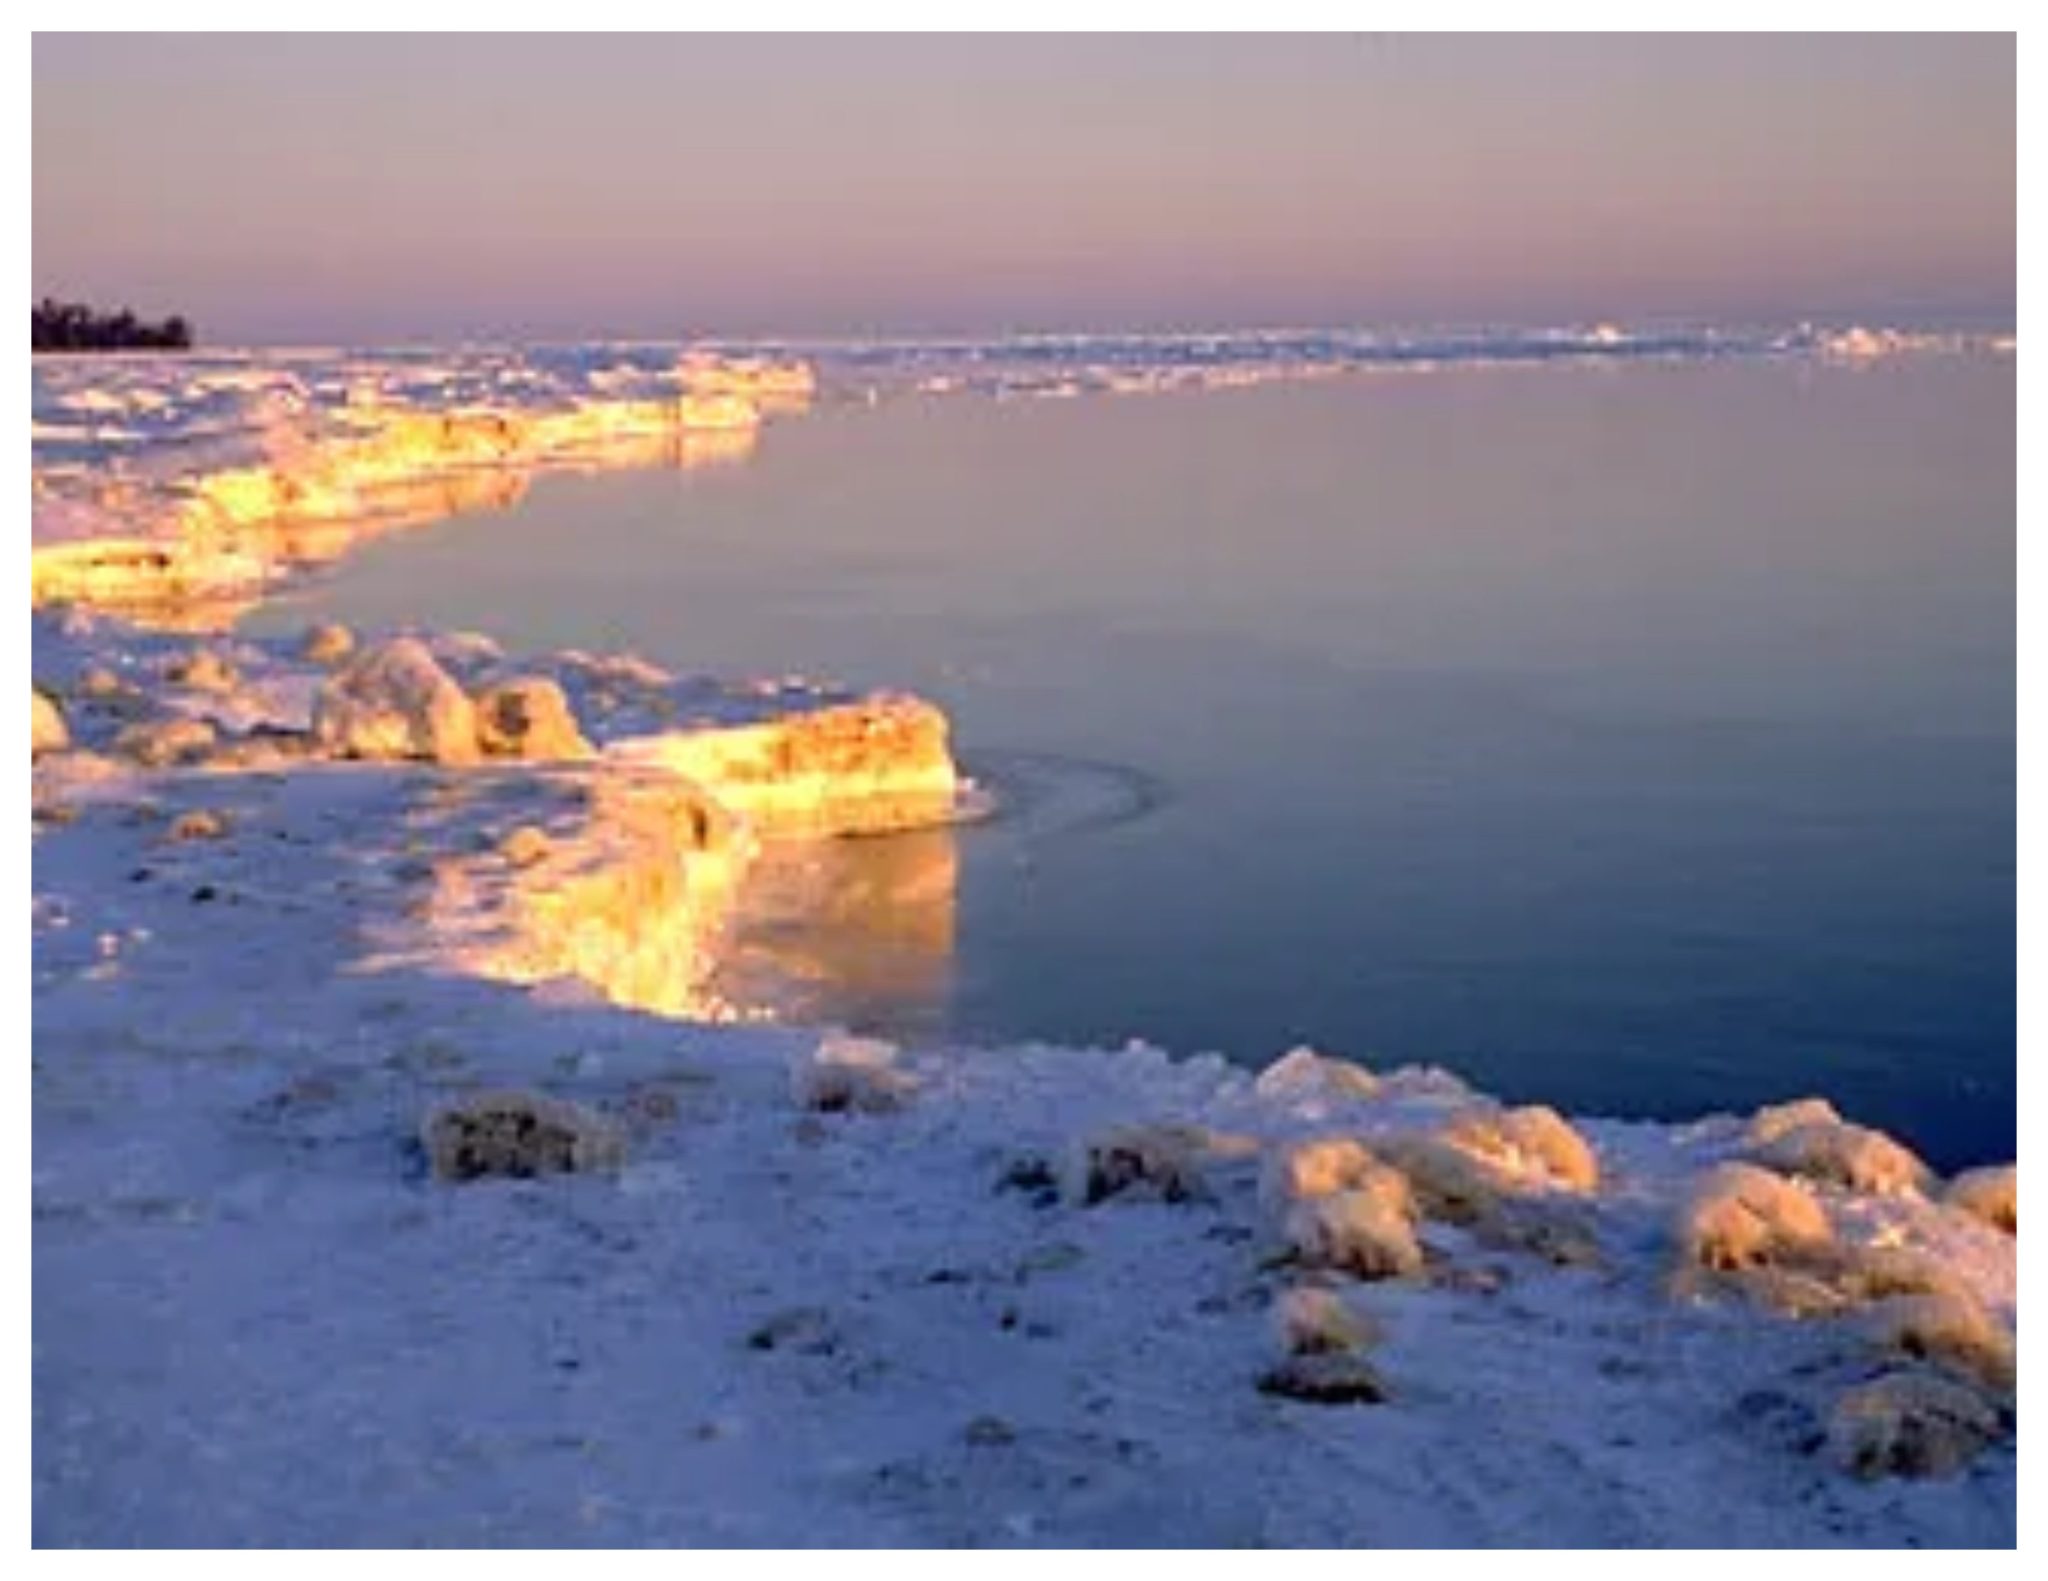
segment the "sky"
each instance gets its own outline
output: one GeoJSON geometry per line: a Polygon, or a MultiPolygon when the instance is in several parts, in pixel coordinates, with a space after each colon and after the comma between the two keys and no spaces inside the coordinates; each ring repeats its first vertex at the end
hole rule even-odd
{"type": "Polygon", "coordinates": [[[36,293],[189,316],[207,344],[430,341],[485,337],[934,334],[1024,330],[1686,319],[2009,322],[2016,303],[2016,49],[2011,36],[921,36],[36,35],[33,46],[33,283],[36,293]]]}

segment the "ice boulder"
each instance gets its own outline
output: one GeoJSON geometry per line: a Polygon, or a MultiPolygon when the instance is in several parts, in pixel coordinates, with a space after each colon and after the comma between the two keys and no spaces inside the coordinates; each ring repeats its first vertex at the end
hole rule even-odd
{"type": "Polygon", "coordinates": [[[1746,1129],[1746,1139],[1752,1148],[1767,1145],[1786,1132],[1811,1124],[1841,1124],[1842,1117],[1827,1099],[1815,1096],[1760,1107],[1751,1118],[1746,1129]]]}
{"type": "Polygon", "coordinates": [[[883,1113],[901,1107],[915,1091],[916,1080],[898,1065],[899,1049],[888,1041],[831,1033],[793,1062],[791,1073],[792,1097],[799,1107],[815,1111],[883,1113]]]}
{"type": "Polygon", "coordinates": [[[519,677],[484,690],[475,700],[479,747],[488,756],[540,760],[582,759],[591,756],[592,748],[584,737],[560,685],[545,677],[519,677]]]}
{"type": "MultiPolygon", "coordinates": [[[[1352,1189],[1300,1200],[1288,1210],[1283,1229],[1289,1249],[1301,1265],[1347,1273],[1369,1280],[1412,1276],[1422,1271],[1423,1259],[1403,1181],[1401,1190],[1352,1189]]],[[[1396,1182],[1402,1178],[1391,1171],[1382,1172],[1396,1182]]]]}
{"type": "Polygon", "coordinates": [[[1491,1162],[1438,1135],[1408,1134],[1375,1138],[1375,1152],[1406,1177],[1421,1215],[1436,1221],[1459,1226],[1470,1226],[1495,1219],[1500,1214],[1502,1194],[1508,1183],[1499,1169],[1491,1162]]]}
{"type": "Polygon", "coordinates": [[[1753,1165],[1729,1162],[1709,1171],[1678,1215],[1677,1238],[1685,1266],[1730,1272],[1818,1252],[1832,1243],[1832,1231],[1825,1213],[1805,1185],[1753,1165]]]}
{"type": "Polygon", "coordinates": [[[1891,1194],[1919,1188],[1930,1178],[1926,1166],[1909,1150],[1881,1132],[1843,1121],[1814,1120],[1780,1131],[1765,1142],[1750,1149],[1751,1160],[1774,1171],[1863,1192],[1891,1194]]]}
{"type": "Polygon", "coordinates": [[[1409,1196],[1406,1181],[1378,1160],[1362,1142],[1345,1135],[1312,1137],[1285,1144],[1269,1155],[1262,1177],[1261,1194],[1268,1206],[1279,1212],[1294,1202],[1359,1187],[1378,1181],[1385,1188],[1387,1176],[1398,1185],[1400,1198],[1405,1202],[1409,1196]]]}
{"type": "Polygon", "coordinates": [[[532,824],[520,824],[507,833],[497,842],[497,853],[513,868],[529,868],[546,859],[554,849],[554,842],[545,831],[532,824]]]}
{"type": "Polygon", "coordinates": [[[238,674],[230,661],[214,649],[202,647],[171,661],[166,670],[166,679],[174,685],[194,690],[223,694],[232,691],[238,682],[238,674]]]}
{"type": "Polygon", "coordinates": [[[1942,1202],[2010,1234],[2017,1234],[2017,1171],[2014,1165],[1983,1167],[1965,1171],[1952,1179],[1942,1193],[1942,1202]]]}
{"type": "Polygon", "coordinates": [[[1271,1313],[1275,1335],[1282,1353],[1289,1356],[1362,1351],[1380,1342],[1384,1332],[1376,1319],[1344,1300],[1339,1291],[1307,1284],[1287,1287],[1276,1299],[1271,1313]]]}
{"type": "Polygon", "coordinates": [[[1162,1123],[1115,1128],[1087,1140],[1077,1151],[1066,1172],[1065,1191],[1070,1199],[1090,1205],[1127,1194],[1148,1195],[1172,1204],[1210,1197],[1207,1169],[1213,1162],[1245,1156],[1256,1144],[1195,1125],[1162,1123]]]}
{"type": "Polygon", "coordinates": [[[319,746],[332,756],[368,759],[422,759],[443,763],[473,763],[479,754],[476,712],[471,700],[418,640],[402,637],[367,650],[321,686],[313,707],[313,731],[319,746]]]}
{"type": "Polygon", "coordinates": [[[1958,1285],[1943,1291],[1892,1296],[1869,1307],[1862,1320],[1876,1343],[1907,1356],[1937,1362],[1967,1374],[1997,1390],[2012,1390],[2016,1377],[2016,1349],[2012,1337],[1999,1327],[1976,1299],[1958,1285]]]}
{"type": "Polygon", "coordinates": [[[32,685],[32,758],[47,752],[67,750],[71,743],[70,732],[62,710],[53,696],[32,685]]]}
{"type": "Polygon", "coordinates": [[[1544,1185],[1576,1192],[1590,1192],[1598,1188],[1600,1174],[1596,1155],[1581,1135],[1554,1110],[1541,1104],[1501,1110],[1478,1109],[1456,1116],[1445,1129],[1445,1139],[1460,1150],[1482,1157],[1519,1185],[1544,1185]]]}
{"type": "Polygon", "coordinates": [[[210,720],[186,716],[173,716],[141,721],[124,728],[112,741],[113,752],[145,767],[156,768],[186,763],[206,755],[218,743],[218,731],[210,720]]]}
{"type": "Polygon", "coordinates": [[[180,843],[225,839],[230,829],[230,823],[224,814],[203,808],[195,808],[182,813],[170,824],[166,836],[170,841],[180,843]]]}
{"type": "Polygon", "coordinates": [[[1338,1102],[1371,1098],[1379,1091],[1380,1082],[1371,1072],[1353,1062],[1321,1054],[1306,1046],[1296,1047],[1270,1064],[1256,1078],[1255,1089],[1262,1097],[1285,1102],[1338,1102]]]}
{"type": "Polygon", "coordinates": [[[356,648],[356,639],[348,626],[328,622],[313,625],[304,633],[299,646],[300,657],[324,668],[331,668],[349,658],[356,648]]]}

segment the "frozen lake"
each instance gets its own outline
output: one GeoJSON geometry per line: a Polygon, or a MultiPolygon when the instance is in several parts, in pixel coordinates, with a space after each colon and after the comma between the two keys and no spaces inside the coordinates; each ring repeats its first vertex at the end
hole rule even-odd
{"type": "Polygon", "coordinates": [[[907,397],[772,425],[750,461],[718,468],[542,479],[517,506],[369,544],[325,580],[250,622],[268,632],[320,618],[486,630],[510,647],[630,648],[676,668],[827,676],[924,692],[948,708],[967,767],[998,790],[1005,812],[982,827],[840,846],[757,918],[734,969],[769,976],[800,1013],[909,1036],[1154,1043],[1261,1063],[1296,1040],[1373,1062],[1439,1061],[1494,1092],[1580,1111],[1671,1117],[1816,1091],[1950,1163],[2015,1153],[2015,367],[2010,359],[1930,357],[1846,369],[1806,362],[1467,369],[1205,392],[1061,400],[907,397]]]}

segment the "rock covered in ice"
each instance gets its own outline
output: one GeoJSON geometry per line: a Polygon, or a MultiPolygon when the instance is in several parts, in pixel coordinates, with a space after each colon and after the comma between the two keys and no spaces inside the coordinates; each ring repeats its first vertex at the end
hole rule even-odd
{"type": "Polygon", "coordinates": [[[1370,1099],[1380,1090],[1379,1080],[1369,1071],[1354,1062],[1321,1054],[1307,1046],[1296,1047],[1269,1064],[1256,1078],[1255,1089],[1261,1096],[1283,1100],[1301,1100],[1327,1102],[1370,1099]]]}
{"type": "MultiPolygon", "coordinates": [[[[1268,1206],[1280,1211],[1295,1202],[1363,1186],[1391,1173],[1361,1140],[1347,1135],[1331,1135],[1298,1139],[1275,1148],[1266,1160],[1261,1179],[1261,1193],[1268,1206]]],[[[1407,1197],[1405,1180],[1400,1195],[1407,1197]]]]}
{"type": "Polygon", "coordinates": [[[1597,1158],[1586,1140],[1553,1109],[1541,1104],[1500,1110],[1478,1109],[1454,1117],[1445,1128],[1445,1139],[1454,1146],[1487,1159],[1518,1181],[1536,1180],[1574,1192],[1591,1192],[1599,1187],[1600,1174],[1597,1158]]]}
{"type": "Polygon", "coordinates": [[[1866,1480],[1894,1476],[1920,1478],[1953,1476],[2002,1433],[2000,1421],[1994,1406],[1970,1388],[1934,1374],[1916,1371],[1891,1373],[1845,1393],[1830,1419],[1827,1434],[1828,1451],[1840,1467],[1866,1480]]]}
{"type": "Polygon", "coordinates": [[[232,663],[215,649],[202,647],[173,661],[166,670],[166,677],[172,684],[194,690],[225,694],[233,690],[239,677],[232,663]]]}
{"type": "Polygon", "coordinates": [[[624,1160],[622,1134],[608,1119],[581,1105],[530,1092],[496,1091],[464,1096],[429,1115],[420,1135],[435,1175],[445,1181],[465,1181],[492,1176],[518,1178],[615,1168],[624,1160]]]}
{"type": "Polygon", "coordinates": [[[1863,1320],[1872,1338],[1882,1346],[1910,1357],[1938,1362],[1968,1374],[1991,1388],[2010,1391],[2016,1379],[2016,1357],[2013,1339],[1996,1324],[1981,1304],[1958,1284],[1938,1291],[1890,1296],[1869,1306],[1863,1320]]]}
{"type": "Polygon", "coordinates": [[[1927,1182],[1930,1172],[1914,1153],[1881,1132],[1843,1121],[1820,1119],[1790,1126],[1749,1151],[1751,1159],[1769,1169],[1862,1192],[1893,1193],[1917,1189],[1927,1182]]]}
{"type": "Polygon", "coordinates": [[[212,722],[201,718],[180,715],[140,721],[125,728],[116,735],[112,743],[112,751],[145,767],[158,768],[190,762],[206,755],[217,744],[219,732],[212,722]]]}
{"type": "Polygon", "coordinates": [[[62,710],[55,697],[32,685],[32,758],[44,753],[67,750],[71,743],[71,735],[62,710]]]}
{"type": "Polygon", "coordinates": [[[1407,1134],[1376,1139],[1376,1151],[1407,1178],[1419,1211],[1427,1218],[1447,1224],[1470,1226],[1498,1216],[1505,1182],[1490,1163],[1436,1135],[1407,1134]]]}
{"type": "Polygon", "coordinates": [[[488,756],[550,761],[582,759],[593,755],[559,683],[545,677],[521,676],[490,687],[479,694],[475,701],[479,747],[488,756]]]}
{"type": "Polygon", "coordinates": [[[545,831],[532,824],[520,824],[498,840],[497,852],[514,868],[530,867],[546,859],[553,849],[554,843],[545,831]]]}
{"type": "Polygon", "coordinates": [[[1258,1385],[1260,1392],[1312,1404],[1328,1405],[1385,1403],[1390,1394],[1375,1368],[1363,1357],[1351,1352],[1325,1352],[1290,1356],[1261,1374],[1258,1385]]]}
{"type": "Polygon", "coordinates": [[[403,636],[366,650],[320,687],[313,707],[313,732],[322,749],[337,757],[372,759],[416,759],[455,764],[472,762],[479,756],[476,711],[469,698],[420,641],[403,636]]]}
{"type": "Polygon", "coordinates": [[[176,843],[224,839],[231,825],[225,815],[206,808],[195,808],[180,814],[170,825],[166,833],[169,840],[176,843]]]}
{"type": "Polygon", "coordinates": [[[1773,1105],[1762,1106],[1753,1114],[1746,1128],[1746,1140],[1753,1147],[1764,1147],[1785,1133],[1809,1124],[1840,1124],[1843,1118],[1828,1100],[1814,1095],[1773,1105]]]}
{"type": "Polygon", "coordinates": [[[301,640],[299,650],[300,656],[324,668],[330,668],[344,661],[356,650],[356,640],[350,628],[339,623],[325,622],[308,627],[301,640]]]}
{"type": "Polygon", "coordinates": [[[1834,1238],[1825,1212],[1803,1184],[1754,1165],[1735,1162],[1710,1170],[1680,1211],[1676,1234],[1684,1264],[1719,1271],[1735,1271],[1800,1255],[1826,1245],[1834,1238]]]}
{"type": "Polygon", "coordinates": [[[824,1112],[854,1111],[880,1114],[903,1106],[915,1091],[915,1079],[898,1065],[899,1050],[892,1042],[834,1033],[826,1036],[813,1048],[797,1056],[791,1068],[792,1097],[800,1108],[824,1112]]]}
{"type": "Polygon", "coordinates": [[[1088,1206],[1128,1194],[1149,1196],[1172,1204],[1210,1197],[1207,1169],[1214,1162],[1246,1156],[1256,1145],[1194,1124],[1159,1123],[1118,1127],[1088,1139],[1077,1150],[1066,1171],[1065,1192],[1070,1199],[1088,1206]]]}
{"type": "Polygon", "coordinates": [[[1318,1285],[1302,1284],[1287,1287],[1276,1296],[1271,1316],[1275,1339],[1284,1356],[1363,1351],[1379,1343],[1385,1335],[1380,1321],[1344,1299],[1340,1291],[1318,1285]]]}
{"type": "Polygon", "coordinates": [[[1372,1185],[1306,1198],[1292,1205],[1285,1216],[1284,1233],[1290,1252],[1301,1265],[1347,1273],[1366,1279],[1409,1277],[1422,1271],[1423,1255],[1416,1234],[1405,1181],[1391,1170],[1383,1170],[1372,1185]]]}
{"type": "Polygon", "coordinates": [[[1987,1166],[1965,1171],[1952,1179],[1942,1193],[1942,1200],[1947,1204],[2009,1234],[2017,1234],[2017,1164],[2000,1166],[1987,1166]]]}

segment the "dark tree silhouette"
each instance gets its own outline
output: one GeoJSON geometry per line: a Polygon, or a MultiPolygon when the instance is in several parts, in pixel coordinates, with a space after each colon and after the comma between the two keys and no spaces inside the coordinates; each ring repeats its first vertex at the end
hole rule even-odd
{"type": "Polygon", "coordinates": [[[111,314],[100,313],[83,304],[60,302],[47,296],[32,308],[32,351],[189,350],[194,342],[189,321],[176,314],[156,324],[140,319],[126,306],[111,314]]]}

